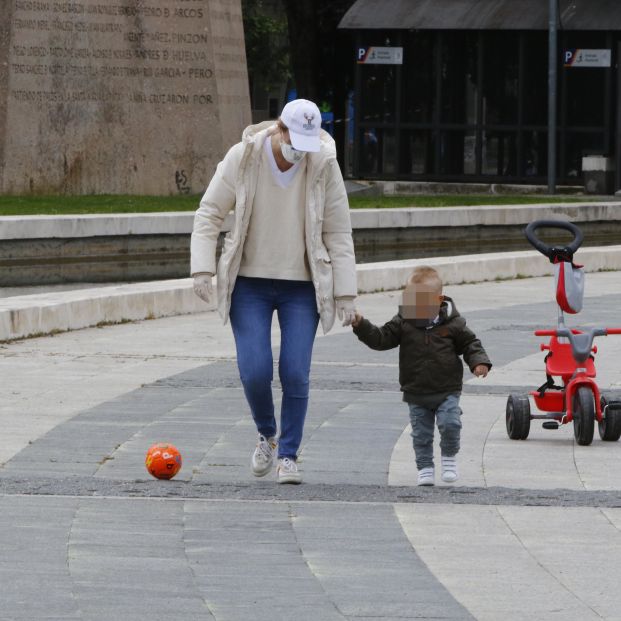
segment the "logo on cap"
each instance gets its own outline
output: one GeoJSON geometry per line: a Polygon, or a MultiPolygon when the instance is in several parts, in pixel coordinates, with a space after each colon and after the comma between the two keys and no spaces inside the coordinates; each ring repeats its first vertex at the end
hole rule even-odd
{"type": "Polygon", "coordinates": [[[304,117],[307,121],[307,123],[303,124],[302,125],[303,129],[310,131],[314,130],[315,129],[315,125],[311,123],[315,117],[315,115],[314,114],[304,113],[304,117]]]}

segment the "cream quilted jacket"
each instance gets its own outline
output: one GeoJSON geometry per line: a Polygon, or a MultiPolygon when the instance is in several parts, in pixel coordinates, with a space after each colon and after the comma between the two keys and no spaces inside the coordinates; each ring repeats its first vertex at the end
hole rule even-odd
{"type": "MultiPolygon", "coordinates": [[[[216,273],[216,244],[224,219],[234,209],[234,223],[230,232],[226,235],[222,252],[217,268],[218,311],[226,324],[228,317],[232,293],[240,266],[244,241],[246,237],[251,214],[263,143],[277,128],[272,120],[245,128],[241,142],[232,147],[218,166],[195,215],[191,244],[191,273],[207,272],[216,273]]],[[[307,154],[307,169],[305,235],[306,248],[313,283],[315,287],[317,307],[324,334],[330,330],[335,320],[335,298],[357,296],[355,260],[348,201],[340,169],[337,162],[334,141],[327,132],[321,131],[321,151],[307,154]]]]}

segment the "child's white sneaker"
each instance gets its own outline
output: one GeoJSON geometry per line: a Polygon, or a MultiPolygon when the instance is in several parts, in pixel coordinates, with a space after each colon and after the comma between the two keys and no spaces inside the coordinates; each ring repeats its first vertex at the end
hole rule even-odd
{"type": "Polygon", "coordinates": [[[442,481],[450,483],[455,482],[458,478],[457,461],[456,456],[441,456],[442,472],[442,481]]]}
{"type": "Polygon", "coordinates": [[[435,484],[434,479],[434,467],[427,467],[419,470],[418,473],[418,486],[432,486],[435,484]]]}

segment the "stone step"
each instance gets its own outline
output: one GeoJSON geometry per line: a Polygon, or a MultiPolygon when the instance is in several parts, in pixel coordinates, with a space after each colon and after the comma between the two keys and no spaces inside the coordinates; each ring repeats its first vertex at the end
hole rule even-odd
{"type": "MultiPolygon", "coordinates": [[[[0,300],[0,342],[100,325],[213,310],[215,306],[209,306],[194,295],[190,278],[174,280],[156,281],[2,298],[0,300]]],[[[436,267],[446,285],[552,275],[552,265],[536,251],[525,251],[422,259],[363,264],[357,266],[358,289],[360,293],[400,289],[413,268],[423,264],[436,267]]],[[[587,272],[621,270],[621,245],[596,248],[582,248],[577,256],[587,272]]],[[[551,283],[550,294],[552,300],[553,287],[551,283]]]]}

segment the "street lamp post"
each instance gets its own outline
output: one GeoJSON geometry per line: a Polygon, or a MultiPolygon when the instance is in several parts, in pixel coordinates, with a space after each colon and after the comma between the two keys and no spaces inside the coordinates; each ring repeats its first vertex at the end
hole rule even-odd
{"type": "Polygon", "coordinates": [[[556,122],[557,100],[557,32],[558,10],[557,0],[549,0],[549,40],[548,77],[548,194],[555,194],[556,190],[556,122]]]}

